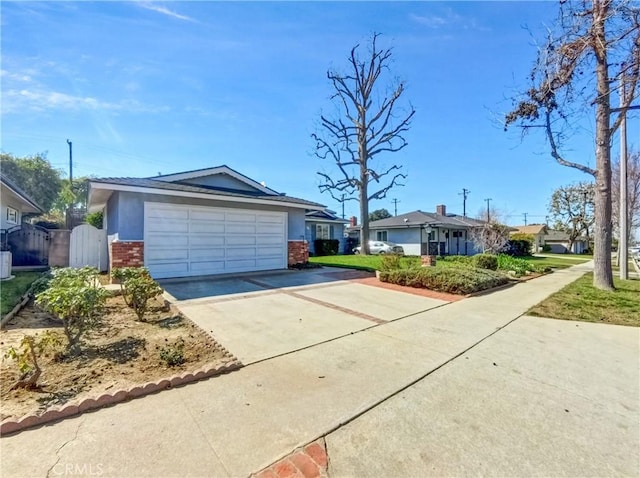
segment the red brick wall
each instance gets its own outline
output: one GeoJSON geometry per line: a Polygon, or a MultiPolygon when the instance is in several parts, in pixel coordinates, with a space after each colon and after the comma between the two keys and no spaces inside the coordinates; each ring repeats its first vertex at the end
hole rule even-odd
{"type": "Polygon", "coordinates": [[[308,262],[309,254],[309,247],[307,241],[301,240],[296,241],[288,241],[288,265],[290,266],[298,264],[303,264],[308,262]]]}
{"type": "Polygon", "coordinates": [[[144,266],[144,241],[134,241],[130,242],[124,241],[114,241],[110,243],[110,252],[109,256],[110,260],[110,271],[115,268],[124,267],[140,267],[144,266]]]}

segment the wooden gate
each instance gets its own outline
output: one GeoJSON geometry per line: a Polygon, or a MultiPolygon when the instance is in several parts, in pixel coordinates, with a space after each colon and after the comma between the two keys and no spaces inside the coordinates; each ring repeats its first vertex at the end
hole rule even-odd
{"type": "Polygon", "coordinates": [[[6,231],[3,238],[6,243],[3,248],[12,252],[12,266],[48,266],[48,261],[49,243],[50,239],[48,231],[44,228],[26,223],[14,227],[6,231]]]}
{"type": "Polygon", "coordinates": [[[87,224],[83,224],[74,228],[71,233],[70,242],[69,266],[77,268],[87,266],[97,267],[100,272],[108,270],[108,251],[106,231],[87,224]]]}

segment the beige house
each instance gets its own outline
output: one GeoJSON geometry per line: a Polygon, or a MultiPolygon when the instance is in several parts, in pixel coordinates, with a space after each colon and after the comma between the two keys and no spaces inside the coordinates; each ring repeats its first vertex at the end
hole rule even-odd
{"type": "Polygon", "coordinates": [[[534,243],[532,253],[541,252],[542,248],[545,244],[545,237],[548,233],[547,225],[543,224],[531,224],[533,225],[518,226],[514,226],[510,234],[526,234],[534,236],[534,243]]]}

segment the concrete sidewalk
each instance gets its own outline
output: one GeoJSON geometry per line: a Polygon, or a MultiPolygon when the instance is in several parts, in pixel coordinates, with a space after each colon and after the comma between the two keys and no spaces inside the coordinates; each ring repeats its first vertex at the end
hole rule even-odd
{"type": "MultiPolygon", "coordinates": [[[[303,350],[252,365],[234,373],[129,402],[1,439],[2,477],[53,476],[66,469],[101,471],[99,476],[246,476],[263,468],[300,446],[336,430],[360,414],[371,409],[498,331],[548,295],[574,280],[588,270],[591,264],[586,263],[491,294],[468,299],[382,325],[303,350]]],[[[329,447],[330,459],[336,448],[329,447]]]]}

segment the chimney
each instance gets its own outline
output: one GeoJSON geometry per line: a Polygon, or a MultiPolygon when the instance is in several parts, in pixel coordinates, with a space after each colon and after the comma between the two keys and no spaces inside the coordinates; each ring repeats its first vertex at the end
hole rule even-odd
{"type": "Polygon", "coordinates": [[[436,213],[439,215],[446,216],[446,206],[444,205],[437,205],[436,208],[436,213]]]}
{"type": "Polygon", "coordinates": [[[357,220],[356,216],[352,216],[350,219],[350,227],[356,227],[357,225],[357,220]]]}

